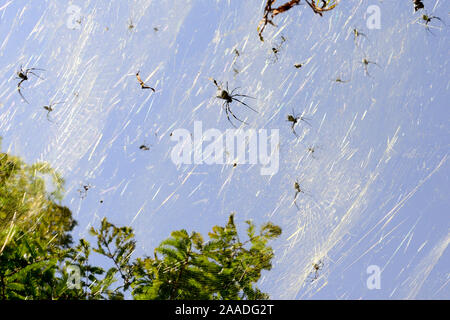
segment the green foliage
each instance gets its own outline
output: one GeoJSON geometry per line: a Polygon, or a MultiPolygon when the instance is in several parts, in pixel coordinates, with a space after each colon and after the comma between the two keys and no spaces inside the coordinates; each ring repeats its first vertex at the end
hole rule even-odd
{"type": "Polygon", "coordinates": [[[215,226],[209,236],[211,240],[204,242],[200,234],[194,232],[190,235],[184,230],[172,232],[171,237],[161,243],[155,250],[154,258],[138,259],[136,265],[136,281],[132,284],[134,298],[140,299],[267,299],[268,295],[263,293],[253,285],[261,278],[261,270],[270,270],[273,251],[271,247],[267,246],[268,241],[277,237],[281,234],[281,228],[269,223],[262,226],[259,233],[255,235],[255,225],[247,220],[248,227],[247,231],[248,239],[244,242],[240,242],[234,221],[234,214],[231,214],[225,227],[215,226]]]}
{"type": "Polygon", "coordinates": [[[0,153],[0,298],[5,299],[48,299],[54,295],[54,287],[57,280],[55,276],[59,263],[72,243],[72,238],[69,232],[73,230],[76,224],[69,209],[63,206],[58,202],[62,199],[63,185],[63,179],[45,163],[40,163],[29,166],[22,162],[19,158],[11,156],[5,153],[0,153]],[[50,176],[54,191],[50,193],[46,192],[45,178],[50,176]]]}
{"type": "Polygon", "coordinates": [[[251,221],[247,221],[247,238],[243,243],[239,238],[232,213],[225,227],[215,226],[209,234],[209,240],[205,242],[199,233],[182,230],[175,231],[155,249],[153,257],[139,257],[135,260],[131,259],[136,247],[133,230],[129,227],[117,227],[103,218],[98,230],[91,228],[90,233],[96,240],[95,248],[83,238],[74,246],[70,233],[76,224],[69,209],[61,205],[63,181],[59,175],[45,163],[28,166],[19,159],[0,152],[0,299],[124,299],[126,293],[136,299],[268,299],[268,295],[260,291],[255,285],[260,278],[262,270],[270,270],[273,251],[268,242],[281,234],[281,228],[270,223],[265,224],[256,233],[256,227],[251,221]],[[90,263],[92,252],[109,259],[111,267],[106,270],[90,263]],[[78,287],[69,287],[74,275],[69,274],[70,268],[79,270],[78,287]],[[50,176],[54,192],[46,192],[46,182],[50,176]]]}
{"type": "MultiPolygon", "coordinates": [[[[55,214],[64,221],[56,221],[53,225],[54,227],[58,226],[58,231],[61,233],[71,228],[71,218],[70,211],[58,204],[62,198],[64,180],[46,163],[39,163],[29,166],[24,163],[18,158],[4,153],[0,153],[0,241],[4,240],[4,231],[8,229],[12,224],[20,226],[25,229],[33,226],[35,222],[46,218],[50,217],[55,214]],[[46,190],[45,178],[50,178],[50,182],[54,188],[54,192],[48,193],[46,190]]],[[[56,234],[46,234],[49,239],[56,234]]],[[[66,244],[70,244],[70,238],[66,238],[66,244]]]]}

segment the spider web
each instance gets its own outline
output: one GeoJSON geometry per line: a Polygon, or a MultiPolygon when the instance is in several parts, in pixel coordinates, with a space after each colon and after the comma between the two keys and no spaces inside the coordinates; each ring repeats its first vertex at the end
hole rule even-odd
{"type": "MultiPolygon", "coordinates": [[[[278,27],[268,26],[264,32],[265,43],[259,41],[256,29],[264,8],[264,1],[71,1],[0,1],[0,126],[4,149],[29,161],[47,161],[66,178],[66,201],[79,223],[76,236],[86,237],[88,228],[106,215],[113,223],[133,226],[139,246],[136,255],[148,253],[173,230],[184,228],[206,234],[214,224],[224,224],[229,213],[235,211],[238,225],[251,218],[257,225],[270,220],[283,228],[283,235],[273,243],[275,254],[273,270],[264,273],[259,285],[275,299],[449,298],[449,235],[448,212],[449,162],[448,83],[448,29],[437,22],[431,36],[416,20],[421,13],[413,13],[412,1],[346,1],[320,18],[306,6],[298,6],[274,19],[278,27]],[[215,165],[197,164],[176,166],[170,159],[174,144],[169,134],[180,127],[193,132],[194,122],[201,121],[203,129],[216,128],[223,132],[231,127],[215,96],[216,89],[209,77],[230,85],[230,90],[240,86],[239,92],[256,98],[243,100],[258,111],[259,115],[234,102],[230,106],[237,116],[250,124],[242,129],[280,129],[279,172],[272,176],[261,176],[260,165],[215,165]],[[29,105],[19,97],[15,75],[20,66],[46,69],[40,73],[44,80],[32,77],[21,86],[29,105]],[[381,7],[381,30],[366,29],[366,9],[371,3],[381,7]],[[369,290],[366,284],[370,264],[381,269],[381,290],[369,290]],[[310,119],[311,127],[299,120],[296,138],[285,117],[293,111],[310,119]],[[134,74],[139,70],[144,82],[157,91],[141,90],[134,74]],[[64,104],[54,106],[49,123],[44,105],[65,100],[64,104]],[[315,281],[308,280],[319,260],[323,265],[315,281]],[[296,198],[299,209],[293,204],[296,180],[304,191],[296,198]],[[279,44],[282,35],[286,40],[274,60],[272,48],[279,44]],[[364,73],[363,57],[380,65],[368,65],[369,77],[364,73]],[[88,184],[92,186],[82,198],[77,190],[88,184]],[[353,40],[353,27],[367,35],[353,40]],[[148,152],[138,149],[143,144],[150,146],[148,152]],[[337,77],[349,83],[336,82],[337,77]]],[[[450,9],[445,1],[424,1],[429,13],[443,17],[450,9]]]]}

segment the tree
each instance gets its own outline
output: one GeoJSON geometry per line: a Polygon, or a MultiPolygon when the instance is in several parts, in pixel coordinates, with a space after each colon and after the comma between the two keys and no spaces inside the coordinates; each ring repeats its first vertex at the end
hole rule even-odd
{"type": "Polygon", "coordinates": [[[172,232],[171,237],[162,242],[155,250],[154,258],[138,259],[136,264],[135,281],[133,285],[133,294],[136,299],[267,299],[268,295],[263,293],[253,285],[261,278],[261,270],[270,270],[273,251],[271,247],[267,246],[268,241],[277,237],[281,234],[281,228],[270,223],[263,225],[260,229],[259,234],[255,235],[255,226],[251,221],[247,221],[248,227],[247,231],[248,239],[244,242],[240,242],[234,221],[234,214],[231,214],[225,227],[215,226],[209,235],[210,240],[205,242],[199,233],[194,232],[189,235],[186,230],[172,232]]]}
{"type": "Polygon", "coordinates": [[[61,205],[63,189],[63,179],[46,163],[39,163],[29,166],[18,158],[4,153],[0,153],[0,298],[5,299],[48,298],[52,296],[52,288],[58,263],[63,259],[64,252],[72,245],[72,238],[69,232],[73,230],[76,224],[69,209],[61,205]],[[45,178],[55,187],[53,192],[47,192],[45,178]]]}
{"type": "Polygon", "coordinates": [[[263,270],[270,270],[273,251],[268,242],[281,234],[281,228],[270,223],[264,224],[257,234],[255,225],[247,220],[247,239],[243,243],[239,238],[234,219],[235,214],[231,214],[225,227],[215,226],[209,234],[209,240],[205,242],[199,233],[182,230],[175,231],[155,249],[153,257],[141,257],[131,260],[137,244],[131,227],[118,227],[103,218],[98,230],[91,228],[90,233],[96,240],[96,247],[83,238],[75,246],[70,233],[76,224],[69,209],[61,205],[64,181],[47,163],[39,163],[29,166],[18,158],[0,152],[0,299],[123,299],[127,293],[136,299],[268,299],[268,295],[262,292],[255,286],[263,270]],[[111,260],[111,266],[106,270],[90,263],[92,251],[111,260]],[[77,285],[72,288],[68,285],[73,279],[70,268],[78,270],[77,285]],[[46,181],[50,181],[55,191],[46,192],[46,181]]]}

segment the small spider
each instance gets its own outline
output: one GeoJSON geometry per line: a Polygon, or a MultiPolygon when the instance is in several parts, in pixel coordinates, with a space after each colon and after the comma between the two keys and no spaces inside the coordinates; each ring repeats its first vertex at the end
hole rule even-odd
{"type": "Polygon", "coordinates": [[[380,68],[381,68],[376,62],[370,61],[366,58],[363,58],[361,62],[363,65],[365,70],[365,74],[370,77],[371,77],[368,71],[368,66],[369,64],[373,64],[379,67],[380,68]]]}
{"type": "Polygon", "coordinates": [[[430,16],[426,14],[424,14],[418,19],[420,20],[424,23],[423,25],[425,26],[426,30],[432,34],[433,34],[430,29],[429,23],[434,19],[438,20],[442,23],[444,24],[443,20],[440,18],[436,16],[430,16]]]}
{"type": "Polygon", "coordinates": [[[81,185],[83,186],[81,188],[77,190],[79,192],[81,200],[82,199],[84,199],[87,195],[87,193],[92,186],[89,184],[85,185],[81,185]]]}
{"type": "Polygon", "coordinates": [[[337,83],[347,83],[351,81],[349,80],[343,80],[339,77],[335,78],[337,79],[331,80],[337,83]]]}
{"type": "Polygon", "coordinates": [[[329,11],[333,9],[337,6],[338,3],[335,3],[329,6],[328,7],[328,2],[330,1],[320,0],[321,4],[321,7],[320,7],[315,3],[316,1],[315,0],[311,0],[311,2],[310,2],[307,0],[305,0],[307,3],[315,13],[321,15],[319,16],[323,16],[323,12],[329,11]]]}
{"type": "Polygon", "coordinates": [[[236,75],[239,74],[240,71],[238,70],[240,69],[237,65],[237,60],[240,56],[240,54],[239,52],[235,47],[234,52],[234,56],[232,64],[233,72],[234,72],[234,76],[238,76],[236,75]]]}
{"type": "Polygon", "coordinates": [[[366,34],[365,34],[361,32],[360,33],[355,27],[352,32],[354,36],[354,41],[356,46],[357,45],[357,41],[358,37],[363,37],[367,39],[367,38],[366,34]]]}
{"type": "Polygon", "coordinates": [[[65,103],[65,101],[63,102],[51,103],[51,104],[43,106],[44,109],[47,110],[47,119],[49,122],[53,122],[54,121],[50,120],[49,114],[54,110],[53,107],[53,106],[58,104],[65,103]]]}
{"type": "Polygon", "coordinates": [[[149,86],[147,86],[141,78],[140,76],[140,72],[139,70],[136,74],[136,77],[142,89],[151,89],[154,93],[155,91],[155,89],[149,86]]]}
{"type": "Polygon", "coordinates": [[[234,102],[232,101],[237,101],[251,110],[257,113],[259,113],[257,111],[244,102],[236,98],[237,97],[245,97],[254,99],[256,99],[247,95],[237,94],[233,94],[239,87],[235,88],[230,93],[228,87],[228,82],[226,85],[226,89],[224,89],[219,85],[215,79],[210,78],[218,89],[218,93],[216,97],[217,98],[224,100],[223,107],[226,113],[228,121],[233,125],[233,127],[237,128],[233,123],[230,118],[230,114],[237,120],[242,123],[247,124],[246,122],[236,117],[230,108],[230,103],[234,102]]]}
{"type": "Polygon", "coordinates": [[[17,72],[17,76],[16,79],[20,79],[20,80],[17,86],[19,94],[26,103],[29,103],[25,98],[22,93],[21,91],[22,87],[21,86],[23,82],[29,80],[29,74],[31,74],[35,76],[40,79],[43,79],[35,73],[33,72],[36,71],[45,71],[44,69],[34,68],[29,68],[24,70],[21,65],[20,69],[21,70],[17,72]]]}
{"type": "Polygon", "coordinates": [[[423,0],[413,0],[414,6],[414,12],[415,12],[421,9],[424,9],[424,5],[422,1],[423,0]]]}
{"type": "Polygon", "coordinates": [[[323,269],[324,264],[320,259],[318,262],[313,264],[313,270],[310,274],[308,278],[310,279],[310,282],[312,282],[318,279],[319,275],[319,271],[323,269]]]}
{"type": "Polygon", "coordinates": [[[310,146],[309,148],[308,146],[308,152],[312,155],[310,156],[314,159],[316,159],[314,155],[315,151],[316,151],[316,147],[314,146],[310,146]]]}
{"type": "Polygon", "coordinates": [[[135,24],[134,26],[133,22],[131,18],[128,23],[128,30],[131,31],[135,28],[135,24]]]}
{"type": "Polygon", "coordinates": [[[151,149],[146,145],[146,144],[142,144],[139,148],[140,150],[147,151],[151,149]]]}
{"type": "Polygon", "coordinates": [[[283,45],[286,41],[286,38],[283,36],[281,36],[281,40],[280,43],[272,47],[271,49],[273,53],[273,55],[272,60],[271,58],[272,63],[276,63],[278,60],[280,51],[282,50],[283,45]]]}
{"type": "Polygon", "coordinates": [[[308,121],[308,120],[312,120],[304,117],[300,115],[295,115],[294,110],[292,110],[292,114],[289,114],[286,121],[291,122],[292,122],[291,128],[293,132],[296,137],[299,137],[295,130],[295,126],[299,121],[303,121],[309,125],[310,127],[311,125],[308,121]]]}
{"type": "Polygon", "coordinates": [[[294,199],[293,201],[298,210],[300,210],[300,209],[296,201],[298,196],[300,193],[304,193],[304,192],[301,188],[297,180],[294,182],[294,186],[295,192],[294,199]]]}

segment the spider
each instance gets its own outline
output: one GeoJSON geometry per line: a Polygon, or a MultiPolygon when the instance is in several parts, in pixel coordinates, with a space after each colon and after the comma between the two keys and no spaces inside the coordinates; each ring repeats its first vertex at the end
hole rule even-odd
{"type": "Polygon", "coordinates": [[[237,97],[245,97],[254,99],[256,99],[247,95],[237,94],[233,94],[239,87],[235,88],[230,93],[228,87],[228,81],[226,84],[226,89],[224,89],[219,85],[215,79],[210,78],[218,89],[218,95],[215,97],[224,100],[223,107],[226,113],[228,121],[233,125],[233,127],[237,128],[233,123],[230,118],[230,114],[237,120],[242,123],[247,124],[246,122],[236,117],[232,111],[231,110],[230,105],[233,101],[237,101],[251,110],[257,113],[259,113],[257,111],[244,102],[236,98],[237,97]]]}
{"type": "Polygon", "coordinates": [[[141,78],[140,76],[140,72],[139,70],[136,74],[136,77],[142,89],[151,89],[154,93],[155,91],[155,89],[149,86],[147,86],[141,78]]]}
{"type": "Polygon", "coordinates": [[[278,61],[278,56],[282,48],[284,43],[286,42],[286,38],[283,36],[281,36],[281,42],[277,45],[273,46],[271,49],[274,55],[272,58],[272,62],[275,63],[278,61]]]}
{"type": "Polygon", "coordinates": [[[232,64],[233,72],[234,72],[234,76],[238,76],[236,75],[239,74],[240,71],[238,70],[240,69],[237,65],[237,61],[240,56],[240,53],[236,47],[234,50],[234,56],[232,64]]]}
{"type": "Polygon", "coordinates": [[[321,4],[321,7],[318,7],[314,0],[310,0],[312,1],[310,2],[307,0],[305,0],[306,2],[311,8],[314,12],[315,13],[321,15],[319,16],[323,16],[323,12],[329,11],[333,9],[337,6],[338,3],[331,4],[328,8],[328,3],[329,1],[324,0],[320,0],[321,4]]]}
{"type": "Polygon", "coordinates": [[[421,9],[424,9],[424,5],[422,1],[423,0],[413,0],[414,6],[414,12],[415,12],[421,9]]]}
{"type": "Polygon", "coordinates": [[[93,187],[89,184],[85,185],[81,185],[83,186],[81,188],[77,190],[79,192],[81,200],[82,199],[84,199],[87,195],[88,190],[93,187]]]}
{"type": "Polygon", "coordinates": [[[29,68],[24,70],[22,66],[20,68],[20,71],[17,72],[17,76],[16,79],[20,79],[20,80],[17,86],[19,94],[26,103],[29,103],[25,98],[22,93],[21,90],[22,89],[21,86],[23,82],[29,80],[29,74],[31,74],[35,76],[40,79],[43,79],[35,73],[33,72],[36,71],[45,71],[44,69],[34,68],[29,68]]]}
{"type": "Polygon", "coordinates": [[[363,37],[367,39],[367,38],[366,34],[365,34],[361,32],[355,28],[354,28],[352,32],[353,32],[355,45],[357,45],[357,38],[359,37],[363,37]]]}
{"type": "Polygon", "coordinates": [[[293,132],[296,137],[299,137],[295,130],[295,126],[299,121],[303,121],[309,125],[310,126],[312,125],[307,121],[312,119],[302,117],[304,116],[295,115],[294,110],[292,110],[292,114],[289,114],[286,121],[291,122],[292,122],[291,128],[293,132]]]}
{"type": "Polygon", "coordinates": [[[135,28],[135,26],[132,21],[132,19],[130,19],[128,25],[128,30],[131,31],[135,28]]]}
{"type": "Polygon", "coordinates": [[[293,201],[298,210],[300,210],[300,209],[296,201],[298,196],[300,193],[304,193],[304,192],[301,188],[297,180],[294,183],[294,188],[296,192],[295,191],[294,199],[293,201]]]}
{"type": "Polygon", "coordinates": [[[381,68],[376,62],[369,61],[367,58],[363,58],[361,62],[363,65],[365,70],[365,74],[370,77],[371,77],[368,71],[368,66],[369,64],[373,64],[381,68]]]}
{"type": "Polygon", "coordinates": [[[47,110],[47,119],[49,122],[53,122],[54,121],[50,120],[49,114],[54,110],[53,107],[53,106],[58,104],[65,103],[65,101],[63,102],[51,103],[51,104],[43,106],[44,109],[47,110]]]}
{"type": "Polygon", "coordinates": [[[313,264],[313,272],[311,273],[310,274],[308,278],[310,279],[310,282],[312,282],[318,279],[319,275],[319,271],[323,269],[324,264],[320,259],[318,262],[313,264]]]}
{"type": "Polygon", "coordinates": [[[332,80],[333,81],[337,83],[347,83],[351,81],[349,80],[342,80],[341,77],[337,77],[336,79],[332,80]]]}
{"type": "Polygon", "coordinates": [[[433,34],[430,29],[429,23],[434,19],[438,20],[442,23],[444,24],[443,20],[440,18],[436,16],[430,16],[426,14],[424,14],[417,20],[420,20],[424,22],[423,26],[424,25],[426,29],[426,30],[432,34],[433,34]]]}
{"type": "Polygon", "coordinates": [[[317,158],[314,156],[314,154],[315,152],[317,147],[315,146],[310,146],[307,151],[310,153],[312,158],[315,159],[317,158]]]}

